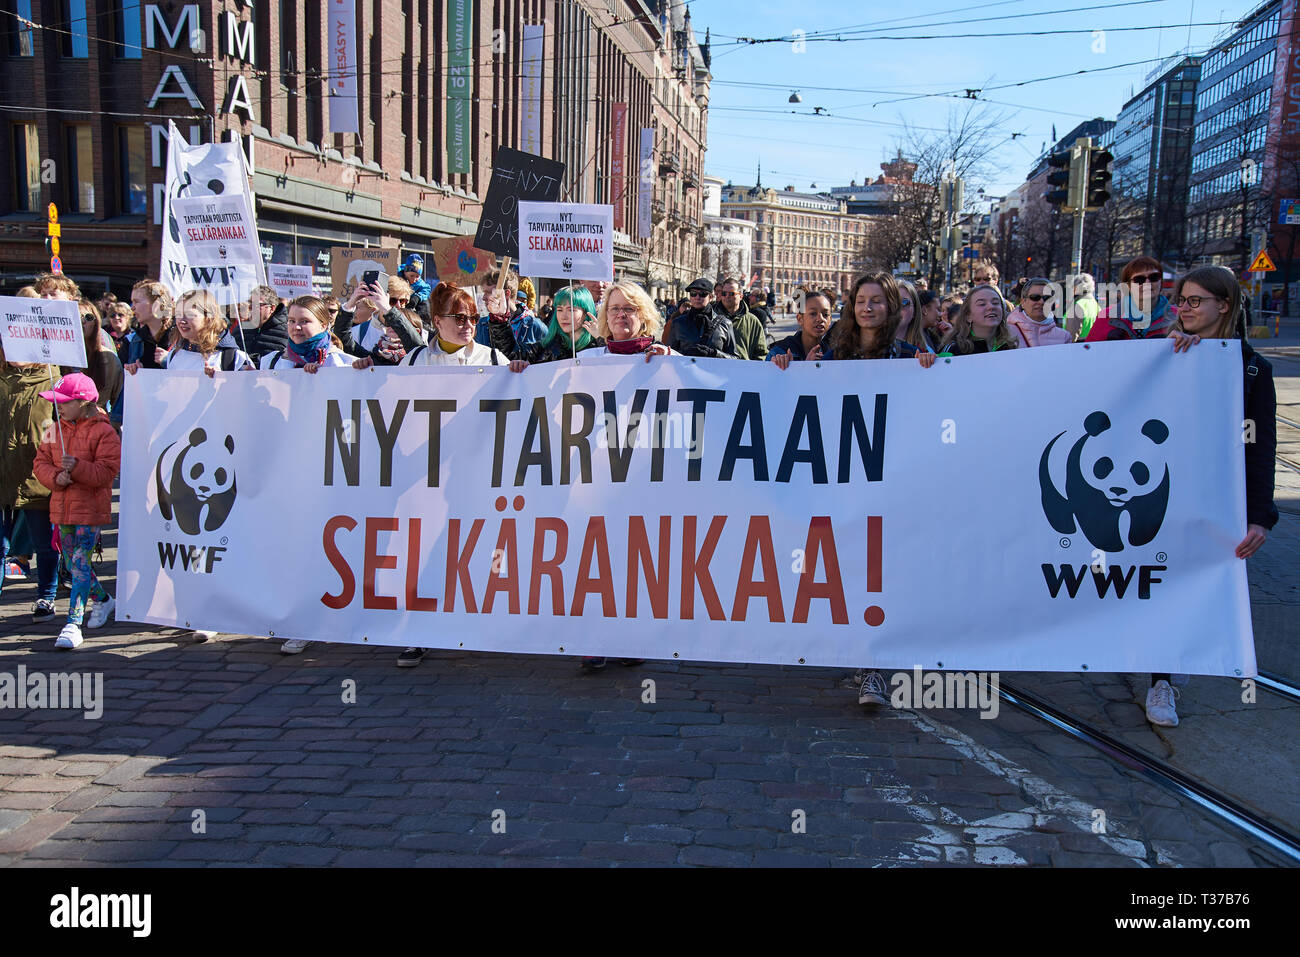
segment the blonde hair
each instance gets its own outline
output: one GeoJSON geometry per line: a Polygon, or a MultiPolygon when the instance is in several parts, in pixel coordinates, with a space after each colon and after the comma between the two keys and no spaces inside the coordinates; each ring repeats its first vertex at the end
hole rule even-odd
{"type": "Polygon", "coordinates": [[[988,290],[995,294],[1001,307],[1002,317],[993,335],[997,349],[1018,347],[1019,342],[1011,332],[1007,320],[1010,311],[1009,305],[995,286],[984,284],[975,287],[963,300],[952,329],[942,342],[938,351],[950,351],[956,355],[968,355],[974,351],[971,316],[973,299],[979,291],[988,290]]]}
{"type": "Polygon", "coordinates": [[[631,305],[636,306],[640,319],[641,335],[648,335],[658,340],[663,330],[663,319],[650,297],[640,286],[629,282],[617,282],[608,286],[599,307],[597,335],[605,339],[610,339],[607,311],[614,291],[621,293],[631,305]]]}
{"type": "Polygon", "coordinates": [[[184,293],[175,302],[175,312],[182,315],[188,306],[193,305],[201,312],[205,320],[197,333],[194,343],[198,350],[205,358],[215,352],[220,340],[227,330],[226,320],[221,308],[216,299],[210,292],[195,289],[184,293]]]}
{"type": "Polygon", "coordinates": [[[20,288],[16,294],[17,297],[30,298],[40,298],[34,286],[29,285],[20,288]]]}
{"type": "MultiPolygon", "coordinates": [[[[923,329],[923,321],[920,316],[921,308],[919,301],[919,294],[914,284],[907,280],[900,280],[899,285],[902,296],[910,301],[913,314],[903,338],[906,342],[922,351],[928,351],[923,329]]],[[[900,300],[900,323],[901,321],[901,304],[900,300]]]]}
{"type": "Polygon", "coordinates": [[[394,299],[401,298],[409,300],[412,294],[412,288],[409,283],[399,276],[394,276],[389,279],[387,289],[387,293],[390,299],[394,299]]]}

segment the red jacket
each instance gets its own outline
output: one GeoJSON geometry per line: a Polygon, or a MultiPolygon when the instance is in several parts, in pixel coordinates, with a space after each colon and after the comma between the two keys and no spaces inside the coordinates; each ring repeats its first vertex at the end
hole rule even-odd
{"type": "Polygon", "coordinates": [[[101,526],[111,523],[111,487],[120,469],[121,445],[119,436],[102,410],[95,408],[89,415],[73,422],[62,422],[62,447],[57,429],[51,430],[50,441],[42,443],[36,455],[35,474],[39,481],[51,490],[49,511],[51,524],[101,526]],[[55,478],[62,470],[62,458],[65,450],[78,460],[71,473],[72,484],[61,488],[55,478]]]}

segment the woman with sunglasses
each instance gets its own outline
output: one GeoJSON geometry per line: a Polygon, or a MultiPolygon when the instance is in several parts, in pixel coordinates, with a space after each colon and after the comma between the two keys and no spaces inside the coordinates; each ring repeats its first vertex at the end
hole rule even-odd
{"type": "MultiPolygon", "coordinates": [[[[1246,500],[1246,536],[1235,548],[1235,557],[1243,560],[1253,556],[1266,541],[1268,532],[1278,523],[1279,515],[1274,499],[1276,440],[1276,394],[1271,365],[1246,342],[1242,290],[1233,272],[1221,266],[1204,266],[1192,270],[1179,280],[1174,291],[1178,315],[1167,335],[1174,340],[1174,354],[1184,353],[1205,339],[1240,339],[1243,365],[1244,421],[1254,424],[1254,441],[1243,442],[1246,500]]],[[[1171,674],[1152,674],[1145,705],[1147,719],[1152,725],[1175,726],[1179,723],[1174,701],[1177,696],[1171,674]]]]}
{"type": "Polygon", "coordinates": [[[1167,297],[1160,292],[1163,279],[1162,267],[1158,260],[1148,256],[1141,256],[1127,263],[1121,273],[1121,298],[1117,305],[1108,306],[1096,319],[1086,341],[1124,340],[1166,337],[1174,325],[1176,317],[1167,297]]]}
{"type": "Polygon", "coordinates": [[[1054,301],[1059,303],[1059,299],[1052,291],[1051,281],[1045,278],[1033,278],[1026,281],[1018,307],[1007,318],[1007,324],[1022,346],[1029,347],[1056,344],[1066,344],[1073,341],[1073,336],[1064,329],[1047,313],[1048,305],[1054,301]]]}
{"type": "Polygon", "coordinates": [[[926,338],[923,323],[918,316],[919,310],[919,294],[912,282],[905,280],[898,280],[901,294],[900,321],[896,335],[900,350],[906,356],[914,355],[918,352],[934,352],[926,338]]]}

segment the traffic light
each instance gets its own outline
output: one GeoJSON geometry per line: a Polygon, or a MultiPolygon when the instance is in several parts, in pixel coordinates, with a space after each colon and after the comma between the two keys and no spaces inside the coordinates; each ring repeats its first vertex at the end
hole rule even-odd
{"type": "Polygon", "coordinates": [[[1086,204],[1085,208],[1089,211],[1099,210],[1110,197],[1108,186],[1112,176],[1109,166],[1113,159],[1113,154],[1104,148],[1094,147],[1090,150],[1086,204]]]}
{"type": "Polygon", "coordinates": [[[1048,165],[1054,170],[1047,175],[1047,183],[1055,188],[1043,195],[1049,205],[1061,208],[1068,204],[1071,191],[1072,156],[1070,151],[1061,151],[1051,155],[1048,160],[1048,165]]]}

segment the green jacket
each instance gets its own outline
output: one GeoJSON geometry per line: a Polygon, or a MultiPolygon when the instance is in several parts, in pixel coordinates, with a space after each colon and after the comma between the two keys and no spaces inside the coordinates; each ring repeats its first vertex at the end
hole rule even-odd
{"type": "Polygon", "coordinates": [[[52,367],[34,364],[21,366],[0,362],[0,506],[24,508],[48,509],[50,491],[34,477],[34,461],[41,442],[43,428],[48,422],[52,427],[54,415],[51,402],[39,397],[39,392],[52,389],[50,374],[52,367]]]}
{"type": "MultiPolygon", "coordinates": [[[[767,357],[768,349],[765,331],[762,322],[748,308],[743,301],[736,315],[728,315],[734,329],[738,358],[746,360],[764,361],[767,357]]],[[[725,309],[719,304],[715,304],[714,309],[720,314],[726,315],[725,309]]]]}

